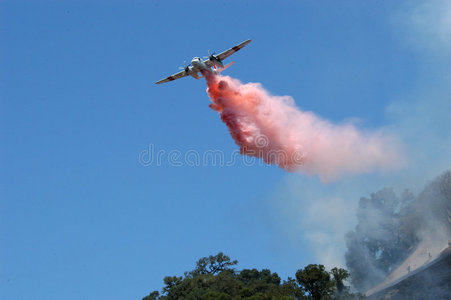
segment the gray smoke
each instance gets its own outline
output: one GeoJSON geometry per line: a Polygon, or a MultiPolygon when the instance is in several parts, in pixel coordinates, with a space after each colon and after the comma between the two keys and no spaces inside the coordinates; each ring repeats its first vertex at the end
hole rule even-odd
{"type": "Polygon", "coordinates": [[[387,285],[433,261],[447,245],[447,241],[451,238],[451,174],[449,170],[427,185],[417,197],[407,191],[398,196],[392,189],[386,188],[371,194],[369,198],[364,197],[360,199],[357,213],[358,223],[354,230],[349,232],[346,236],[347,251],[345,255],[347,266],[353,276],[352,281],[355,287],[364,292],[376,287],[377,290],[387,285]]]}
{"type": "MultiPolygon", "coordinates": [[[[403,203],[403,191],[408,189],[413,197],[410,201],[422,198],[418,210],[424,213],[421,224],[411,224],[420,227],[410,239],[418,239],[414,242],[420,246],[422,241],[431,245],[430,239],[441,244],[447,235],[446,231],[433,229],[441,228],[434,219],[434,207],[428,205],[428,201],[437,190],[432,188],[428,191],[422,191],[426,184],[432,182],[435,177],[451,168],[451,118],[449,114],[451,110],[451,44],[451,1],[415,1],[404,4],[394,16],[392,22],[394,31],[398,37],[399,43],[416,56],[419,72],[415,88],[395,97],[386,110],[390,123],[388,127],[405,142],[409,163],[403,171],[386,174],[374,174],[344,179],[338,182],[325,185],[314,178],[307,178],[294,175],[287,176],[268,200],[279,241],[283,239],[294,248],[305,249],[307,244],[319,263],[325,264],[328,268],[336,266],[346,267],[344,256],[347,249],[344,236],[357,225],[356,211],[360,209],[358,202],[361,197],[371,198],[371,194],[391,186],[394,197],[403,203]]],[[[391,215],[385,215],[384,210],[373,214],[369,212],[367,218],[373,218],[366,228],[360,228],[364,233],[371,229],[378,228],[374,234],[387,243],[393,238],[384,226],[396,219],[391,215]]],[[[380,265],[368,264],[373,270],[374,279],[367,286],[374,284],[394,268],[380,271],[380,265]]],[[[368,261],[371,253],[363,251],[359,254],[363,261],[368,261]]],[[[414,249],[407,248],[406,253],[413,253],[414,249]]],[[[400,206],[395,213],[402,211],[400,206]]]]}

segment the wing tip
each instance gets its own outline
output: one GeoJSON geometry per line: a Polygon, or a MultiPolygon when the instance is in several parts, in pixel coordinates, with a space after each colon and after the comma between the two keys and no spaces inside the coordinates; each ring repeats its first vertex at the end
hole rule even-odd
{"type": "Polygon", "coordinates": [[[170,76],[159,81],[155,82],[155,84],[159,84],[172,81],[178,78],[174,78],[172,74],[171,76],[170,76]]]}

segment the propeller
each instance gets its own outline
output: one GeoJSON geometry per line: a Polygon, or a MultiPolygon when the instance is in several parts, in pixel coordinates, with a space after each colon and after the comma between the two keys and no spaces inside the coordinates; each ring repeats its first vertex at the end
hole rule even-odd
{"type": "Polygon", "coordinates": [[[204,59],[217,60],[218,60],[215,55],[216,53],[214,50],[213,53],[210,53],[210,50],[208,50],[208,56],[204,56],[204,59]]]}
{"type": "Polygon", "coordinates": [[[189,71],[189,65],[190,64],[186,65],[186,61],[184,61],[184,67],[182,68],[183,67],[179,67],[180,70],[184,70],[187,74],[189,71]]]}

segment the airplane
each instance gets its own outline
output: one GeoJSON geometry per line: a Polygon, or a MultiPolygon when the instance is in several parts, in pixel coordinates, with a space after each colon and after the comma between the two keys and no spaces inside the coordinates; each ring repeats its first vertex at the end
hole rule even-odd
{"type": "Polygon", "coordinates": [[[199,71],[202,75],[203,72],[210,72],[214,74],[218,74],[233,64],[235,62],[232,62],[224,66],[222,61],[245,46],[251,42],[251,38],[217,55],[209,53],[209,57],[204,57],[205,61],[198,57],[194,57],[189,65],[184,67],[181,71],[168,77],[158,81],[154,84],[159,84],[175,80],[189,75],[197,79],[203,78],[205,76],[199,76],[199,71]]]}

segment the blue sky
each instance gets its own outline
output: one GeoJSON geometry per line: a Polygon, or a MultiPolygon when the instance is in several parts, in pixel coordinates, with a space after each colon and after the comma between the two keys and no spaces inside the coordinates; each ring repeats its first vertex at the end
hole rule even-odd
{"type": "Polygon", "coordinates": [[[401,127],[407,122],[396,123],[403,103],[409,102],[421,82],[435,81],[433,69],[440,63],[430,63],[438,53],[418,47],[419,42],[405,39],[403,16],[411,14],[411,6],[399,1],[225,1],[1,1],[0,6],[0,294],[1,299],[139,299],[162,286],[162,277],[190,271],[198,258],[222,251],[240,262],[239,267],[271,268],[285,278],[307,264],[322,261],[306,236],[287,233],[297,220],[286,221],[281,209],[287,203],[309,203],[305,196],[287,192],[287,185],[304,191],[311,189],[337,191],[337,186],[324,187],[316,178],[302,178],[251,159],[251,167],[239,160],[232,166],[172,166],[166,161],[145,166],[139,162],[139,155],[151,145],[156,150],[204,153],[209,150],[222,150],[228,158],[237,148],[217,113],[209,109],[205,81],[186,78],[160,86],[153,83],[175,72],[193,57],[207,55],[207,50],[220,52],[251,37],[253,42],[227,60],[237,62],[224,73],[245,82],[259,82],[274,95],[291,95],[300,107],[334,122],[357,118],[362,128],[401,127]],[[422,51],[434,54],[424,59],[422,51]],[[399,105],[393,104],[394,99],[402,99],[399,105]]]}

